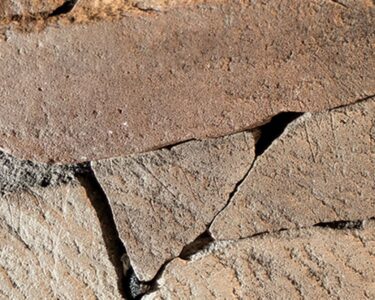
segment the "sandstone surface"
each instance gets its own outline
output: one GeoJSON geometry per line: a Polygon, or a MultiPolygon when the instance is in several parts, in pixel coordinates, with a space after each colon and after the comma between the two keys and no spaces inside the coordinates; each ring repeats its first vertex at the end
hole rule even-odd
{"type": "Polygon", "coordinates": [[[88,198],[85,189],[75,182],[68,185],[49,187],[33,187],[26,191],[9,194],[1,197],[0,206],[0,299],[121,299],[118,286],[118,279],[107,250],[103,238],[103,233],[97,215],[88,198]]]}
{"type": "Polygon", "coordinates": [[[0,3],[0,25],[2,20],[7,18],[17,20],[15,19],[35,15],[47,15],[49,14],[59,7],[64,4],[65,0],[2,0],[0,3]]]}
{"type": "Polygon", "coordinates": [[[211,222],[214,217],[226,204],[230,194],[251,166],[254,156],[254,141],[252,132],[245,132],[222,138],[199,141],[190,141],[171,148],[126,157],[94,162],[93,167],[95,173],[109,200],[120,237],[124,244],[132,266],[139,279],[143,281],[151,280],[165,262],[179,255],[184,246],[190,243],[206,230],[206,226],[211,222]]]}
{"type": "Polygon", "coordinates": [[[158,290],[142,298],[147,300],[154,299],[375,299],[375,223],[371,220],[362,230],[337,230],[316,228],[286,231],[274,235],[268,234],[262,236],[229,243],[214,244],[209,251],[200,253],[188,261],[178,258],[174,260],[167,266],[158,282],[158,290]]]}
{"type": "Polygon", "coordinates": [[[321,222],[340,220],[358,220],[375,216],[375,98],[363,102],[326,112],[314,114],[305,114],[287,127],[286,131],[260,156],[256,160],[252,169],[232,199],[230,204],[215,218],[210,230],[215,239],[235,239],[249,236],[260,232],[312,225],[321,222]]]}
{"type": "Polygon", "coordinates": [[[283,0],[279,1],[213,1],[181,6],[166,11],[141,14],[126,13],[122,19],[93,22],[90,18],[86,23],[50,26],[40,32],[26,34],[18,31],[10,24],[2,27],[5,38],[0,43],[0,136],[0,147],[18,157],[41,161],[67,162],[92,160],[126,155],[156,148],[188,139],[221,136],[256,126],[281,111],[315,111],[350,103],[375,94],[374,5],[370,0],[349,0],[343,5],[331,0],[307,1],[283,0]]]}

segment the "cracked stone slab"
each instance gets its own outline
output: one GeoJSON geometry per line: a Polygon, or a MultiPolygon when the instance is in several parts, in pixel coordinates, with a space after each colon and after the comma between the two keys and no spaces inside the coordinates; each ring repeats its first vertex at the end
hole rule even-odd
{"type": "Polygon", "coordinates": [[[306,226],[321,222],[340,220],[359,220],[375,216],[375,98],[363,102],[326,112],[314,114],[305,114],[287,127],[286,131],[260,156],[256,160],[252,169],[226,208],[219,214],[211,225],[210,232],[215,239],[236,239],[250,236],[260,232],[278,230],[284,228],[306,226]]]}
{"type": "Polygon", "coordinates": [[[1,197],[0,202],[0,298],[6,299],[121,299],[117,284],[117,276],[103,241],[102,232],[96,213],[89,200],[83,187],[75,182],[71,184],[45,188],[33,187],[26,191],[14,193],[1,197]]]}
{"type": "Polygon", "coordinates": [[[229,195],[251,166],[254,156],[254,140],[252,132],[244,132],[222,138],[199,141],[190,141],[176,146],[170,149],[164,149],[132,156],[94,162],[93,167],[96,176],[107,196],[112,209],[120,237],[124,244],[132,266],[138,278],[143,281],[151,280],[166,261],[178,256],[185,245],[190,243],[206,230],[206,226],[211,222],[214,217],[227,203],[229,195]]]}
{"type": "Polygon", "coordinates": [[[280,1],[215,1],[178,7],[162,12],[139,14],[126,13],[124,19],[76,24],[50,26],[41,32],[25,34],[5,25],[5,40],[0,42],[0,100],[0,147],[18,157],[41,161],[67,162],[92,160],[132,154],[194,138],[216,137],[254,127],[282,111],[315,111],[350,103],[375,93],[375,59],[373,45],[374,4],[368,0],[345,1],[347,8],[329,0],[309,1],[284,0],[280,1]]]}
{"type": "Polygon", "coordinates": [[[158,290],[142,298],[146,300],[157,299],[375,299],[375,226],[374,221],[370,221],[360,230],[338,230],[317,228],[286,231],[275,234],[268,234],[231,243],[223,242],[212,245],[210,249],[194,256],[188,261],[178,258],[169,263],[157,283],[158,290]]]}

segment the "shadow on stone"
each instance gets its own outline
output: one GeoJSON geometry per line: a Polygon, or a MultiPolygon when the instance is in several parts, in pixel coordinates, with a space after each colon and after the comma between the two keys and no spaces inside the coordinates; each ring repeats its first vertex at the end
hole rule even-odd
{"type": "Polygon", "coordinates": [[[114,267],[118,278],[118,287],[120,292],[125,299],[129,299],[126,296],[126,292],[127,288],[123,269],[122,256],[126,254],[125,248],[119,237],[119,236],[108,200],[105,194],[92,171],[84,174],[76,174],[78,180],[86,190],[87,195],[91,202],[91,203],[95,210],[100,224],[103,238],[110,260],[114,267]]]}

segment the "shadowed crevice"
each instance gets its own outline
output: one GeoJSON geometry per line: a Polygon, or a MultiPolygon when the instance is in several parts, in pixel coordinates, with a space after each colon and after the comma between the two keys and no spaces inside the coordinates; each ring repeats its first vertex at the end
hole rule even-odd
{"type": "Polygon", "coordinates": [[[130,266],[126,272],[125,275],[125,280],[126,288],[125,293],[126,299],[131,300],[136,300],[141,299],[143,295],[144,295],[149,291],[151,287],[151,283],[148,283],[142,282],[137,278],[135,273],[132,267],[130,266]]]}
{"type": "Polygon", "coordinates": [[[347,9],[349,8],[349,7],[340,1],[338,0],[331,0],[334,4],[338,5],[347,9]]]}
{"type": "Polygon", "coordinates": [[[184,246],[179,256],[182,259],[187,260],[193,255],[203,250],[208,248],[209,246],[214,240],[210,233],[208,229],[207,230],[197,237],[195,240],[188,244],[184,246]]]}
{"type": "Polygon", "coordinates": [[[48,17],[52,17],[61,15],[69,13],[76,5],[79,1],[80,0],[66,0],[62,5],[57,8],[52,12],[48,15],[48,17]]]}
{"type": "Polygon", "coordinates": [[[107,197],[95,176],[90,166],[89,166],[83,171],[79,172],[76,176],[78,180],[85,189],[88,197],[90,200],[92,205],[95,210],[101,227],[102,235],[109,258],[115,269],[118,280],[117,284],[120,292],[124,299],[128,299],[126,296],[127,287],[124,274],[122,258],[126,253],[125,248],[119,237],[119,235],[114,220],[113,214],[107,197]]]}
{"type": "Polygon", "coordinates": [[[314,227],[318,227],[335,229],[335,230],[354,229],[363,229],[363,220],[338,220],[340,221],[323,222],[315,224],[314,227]]]}
{"type": "Polygon", "coordinates": [[[260,133],[260,137],[256,144],[255,149],[256,156],[263,154],[266,149],[271,145],[273,141],[280,137],[280,136],[288,125],[302,115],[304,113],[294,112],[283,112],[278,114],[271,118],[270,122],[267,123],[260,127],[259,126],[260,133]]]}

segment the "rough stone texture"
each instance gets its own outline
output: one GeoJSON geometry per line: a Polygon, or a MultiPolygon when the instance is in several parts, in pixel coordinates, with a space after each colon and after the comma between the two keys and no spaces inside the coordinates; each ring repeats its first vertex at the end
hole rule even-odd
{"type": "Polygon", "coordinates": [[[45,187],[62,183],[66,183],[73,180],[75,173],[79,173],[84,171],[78,166],[70,165],[54,165],[31,162],[32,161],[19,160],[12,156],[2,152],[0,152],[0,194],[12,192],[36,186],[40,186],[45,187]]]}
{"type": "Polygon", "coordinates": [[[305,226],[317,223],[338,220],[357,220],[375,216],[375,98],[363,102],[327,112],[315,114],[306,114],[290,125],[281,137],[277,140],[256,160],[252,169],[225,210],[220,213],[211,226],[210,231],[215,239],[235,239],[252,235],[261,232],[293,227],[305,226]]]}
{"type": "Polygon", "coordinates": [[[344,6],[329,0],[315,0],[309,1],[283,0],[278,1],[240,1],[214,2],[181,7],[160,13],[144,14],[130,14],[121,20],[110,22],[92,22],[62,27],[48,27],[45,31],[26,35],[6,26],[5,40],[0,42],[0,121],[1,147],[20,158],[57,162],[82,161],[123,155],[147,150],[189,139],[223,135],[255,126],[281,111],[313,111],[348,103],[375,94],[374,16],[374,3],[369,0],[347,0],[344,6]]]}
{"type": "Polygon", "coordinates": [[[44,18],[46,20],[53,12],[57,12],[59,8],[67,7],[71,10],[62,10],[60,16],[64,15],[68,18],[74,18],[74,22],[88,21],[94,19],[110,18],[115,16],[119,16],[128,11],[134,11],[137,9],[145,11],[161,11],[169,8],[201,2],[200,0],[77,0],[2,0],[0,3],[0,24],[7,19],[11,21],[16,22],[23,18],[29,18],[29,22],[34,18],[44,18]]]}
{"type": "Polygon", "coordinates": [[[29,191],[14,193],[0,198],[0,299],[121,299],[117,285],[117,278],[114,267],[111,263],[103,240],[101,227],[85,190],[77,182],[69,185],[59,186],[52,188],[30,188],[29,191]]]}
{"type": "Polygon", "coordinates": [[[159,290],[142,298],[147,300],[154,299],[375,299],[375,225],[372,221],[361,230],[305,229],[280,233],[276,235],[269,234],[259,237],[242,240],[238,242],[213,246],[211,250],[196,256],[190,262],[178,258],[174,260],[167,266],[158,282],[159,290]]]}
{"type": "Polygon", "coordinates": [[[211,222],[214,217],[227,203],[229,195],[251,166],[254,156],[254,140],[251,132],[245,132],[226,137],[201,141],[192,141],[167,149],[127,157],[101,161],[92,164],[97,178],[108,197],[121,238],[124,244],[134,270],[140,280],[151,280],[165,261],[178,256],[185,245],[191,242],[206,230],[206,226],[211,222]]]}
{"type": "Polygon", "coordinates": [[[66,0],[0,0],[0,23],[2,18],[13,18],[17,17],[19,18],[25,16],[31,15],[48,14],[50,13],[63,4],[66,0]]]}

